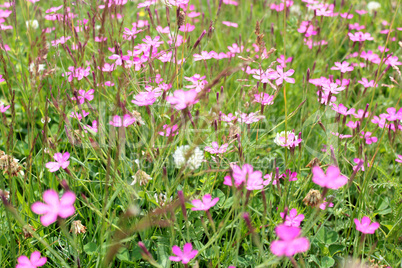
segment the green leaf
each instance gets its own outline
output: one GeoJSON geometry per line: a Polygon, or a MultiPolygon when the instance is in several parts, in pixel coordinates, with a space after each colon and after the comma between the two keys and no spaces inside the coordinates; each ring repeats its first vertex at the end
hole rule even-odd
{"type": "Polygon", "coordinates": [[[332,267],[335,263],[335,260],[333,258],[326,256],[321,259],[321,266],[319,267],[324,268],[328,268],[332,267]]]}
{"type": "Polygon", "coordinates": [[[84,246],[84,250],[88,255],[92,255],[93,254],[97,251],[97,247],[96,243],[92,242],[90,242],[85,245],[84,246]]]}
{"type": "Polygon", "coordinates": [[[342,252],[345,248],[345,246],[337,244],[334,244],[329,246],[329,251],[331,256],[335,255],[337,253],[342,252]]]}
{"type": "Polygon", "coordinates": [[[121,260],[122,261],[130,261],[130,256],[129,251],[125,248],[122,249],[121,248],[117,254],[117,258],[121,260]]]}
{"type": "Polygon", "coordinates": [[[317,239],[322,242],[328,245],[335,243],[338,239],[339,238],[337,233],[334,231],[332,231],[324,227],[319,230],[317,234],[317,239]]]}

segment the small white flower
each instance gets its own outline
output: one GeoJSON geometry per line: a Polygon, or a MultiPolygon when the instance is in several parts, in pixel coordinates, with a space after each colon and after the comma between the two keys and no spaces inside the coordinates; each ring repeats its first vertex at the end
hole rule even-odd
{"type": "Polygon", "coordinates": [[[373,1],[372,1],[367,4],[367,8],[369,11],[378,10],[380,7],[381,9],[381,4],[377,2],[373,1]]]}
{"type": "Polygon", "coordinates": [[[197,147],[193,150],[191,155],[186,161],[186,157],[187,153],[191,148],[188,144],[183,146],[179,146],[176,150],[173,155],[174,161],[177,168],[180,168],[187,165],[190,169],[194,170],[200,167],[204,158],[204,155],[202,150],[201,150],[197,147]]]}
{"type": "Polygon", "coordinates": [[[28,20],[30,21],[26,21],[26,26],[29,30],[31,28],[35,30],[39,27],[39,24],[37,20],[28,20]]]}
{"type": "MultiPolygon", "coordinates": [[[[44,69],[45,71],[45,67],[46,65],[44,64],[39,64],[38,67],[37,73],[38,71],[38,73],[43,71],[44,69]]],[[[29,70],[31,73],[35,71],[35,64],[33,61],[29,66],[29,70]]]]}
{"type": "Polygon", "coordinates": [[[45,123],[47,119],[47,123],[50,123],[51,119],[50,117],[43,117],[45,118],[41,118],[41,123],[44,124],[45,124],[45,123]]]}
{"type": "Polygon", "coordinates": [[[292,13],[296,15],[301,15],[301,9],[299,5],[292,5],[289,9],[290,13],[292,13]]]}

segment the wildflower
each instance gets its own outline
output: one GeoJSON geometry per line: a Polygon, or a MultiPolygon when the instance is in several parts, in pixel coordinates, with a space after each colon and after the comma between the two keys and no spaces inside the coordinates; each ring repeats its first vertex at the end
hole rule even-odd
{"type": "Polygon", "coordinates": [[[37,20],[28,20],[30,21],[26,21],[26,25],[27,29],[30,29],[31,28],[35,30],[39,27],[39,24],[37,20]]]}
{"type": "Polygon", "coordinates": [[[239,121],[240,122],[244,123],[249,125],[250,124],[257,122],[262,119],[266,117],[262,115],[257,114],[259,113],[253,113],[253,112],[249,114],[244,113],[240,114],[239,121]]]}
{"type": "Polygon", "coordinates": [[[340,138],[341,139],[350,138],[354,136],[352,135],[346,135],[337,133],[331,132],[331,134],[340,138]]]}
{"type": "Polygon", "coordinates": [[[10,105],[6,106],[5,107],[3,103],[0,103],[0,111],[1,113],[5,113],[10,107],[10,105]]]}
{"type": "Polygon", "coordinates": [[[198,254],[198,250],[193,250],[192,244],[190,243],[186,243],[183,248],[183,251],[177,246],[176,245],[172,247],[172,252],[177,256],[169,256],[169,260],[177,262],[181,262],[184,264],[185,264],[189,263],[191,259],[192,259],[198,254]]]}
{"type": "Polygon", "coordinates": [[[154,196],[154,197],[156,201],[160,206],[164,206],[168,201],[172,201],[173,198],[172,195],[169,199],[166,195],[167,194],[160,193],[159,195],[155,193],[154,196]]]}
{"type": "Polygon", "coordinates": [[[372,11],[379,10],[377,9],[381,8],[381,4],[377,2],[373,1],[372,1],[367,4],[367,8],[370,12],[372,11]]]}
{"type": "Polygon", "coordinates": [[[220,112],[221,116],[221,121],[230,122],[235,120],[236,119],[238,118],[231,113],[227,114],[229,115],[225,115],[225,114],[220,112]]]}
{"type": "MultiPolygon", "coordinates": [[[[355,158],[354,157],[353,162],[357,164],[356,166],[353,166],[353,169],[355,172],[358,167],[359,167],[359,171],[361,169],[363,171],[365,171],[364,165],[364,161],[363,159],[355,158]],[[360,168],[359,166],[360,164],[360,168]]],[[[368,162],[367,164],[368,168],[370,165],[368,162]]]]}
{"type": "Polygon", "coordinates": [[[274,96],[266,93],[261,93],[257,94],[254,94],[254,102],[260,103],[265,106],[266,105],[272,105],[273,103],[274,96]]]}
{"type": "Polygon", "coordinates": [[[298,145],[302,142],[302,139],[301,138],[297,138],[294,132],[292,131],[287,131],[286,135],[285,132],[286,131],[283,131],[279,133],[278,132],[274,140],[275,143],[280,146],[290,148],[294,147],[298,145]]]}
{"type": "Polygon", "coordinates": [[[389,107],[391,108],[387,108],[387,114],[384,114],[384,118],[390,121],[402,120],[402,108],[398,110],[398,113],[394,107],[389,107]]]}
{"type": "Polygon", "coordinates": [[[299,227],[302,220],[303,221],[305,217],[303,214],[301,214],[297,215],[297,210],[294,208],[289,211],[290,212],[286,215],[286,219],[285,217],[285,213],[283,212],[280,213],[281,218],[285,219],[284,225],[289,226],[295,227],[299,227]]]}
{"type": "Polygon", "coordinates": [[[176,124],[172,126],[170,126],[166,124],[162,126],[164,131],[158,132],[159,135],[168,137],[170,136],[174,136],[178,134],[178,125],[176,124]]]}
{"type": "Polygon", "coordinates": [[[212,154],[222,154],[226,152],[228,147],[228,143],[223,144],[220,148],[217,142],[212,142],[212,147],[205,147],[205,151],[206,151],[212,154]]]}
{"type": "Polygon", "coordinates": [[[148,92],[149,91],[144,92],[141,92],[133,98],[135,98],[136,99],[131,102],[139,106],[148,106],[153,104],[160,95],[160,93],[157,93],[153,91],[148,92]]]}
{"type": "Polygon", "coordinates": [[[324,171],[319,167],[317,166],[312,169],[313,175],[312,181],[318,185],[325,188],[336,189],[338,189],[343,186],[348,182],[348,178],[340,174],[340,171],[338,167],[334,166],[329,166],[325,175],[324,171]]]}
{"type": "Polygon", "coordinates": [[[348,33],[348,35],[351,41],[356,42],[362,42],[367,40],[371,41],[374,40],[370,33],[357,32],[355,33],[348,33]]]}
{"type": "Polygon", "coordinates": [[[57,220],[57,217],[66,218],[73,215],[75,212],[74,204],[76,197],[74,193],[69,191],[64,193],[60,200],[58,193],[54,190],[50,189],[45,191],[43,195],[43,199],[45,203],[39,202],[35,202],[31,207],[32,211],[37,214],[42,215],[40,219],[42,224],[46,227],[53,223],[57,220]]]}
{"type": "Polygon", "coordinates": [[[204,158],[203,152],[197,147],[193,150],[191,155],[186,159],[188,153],[190,149],[190,145],[185,145],[183,146],[179,146],[174,153],[173,156],[176,167],[176,168],[180,168],[183,166],[187,166],[192,170],[194,170],[200,167],[204,158]]]}
{"type": "Polygon", "coordinates": [[[174,91],[173,96],[169,96],[165,99],[172,105],[174,105],[175,109],[180,110],[182,110],[198,102],[197,98],[197,94],[196,90],[193,89],[188,91],[178,90],[174,91]]]}
{"type": "Polygon", "coordinates": [[[89,114],[89,112],[87,112],[84,110],[82,110],[82,114],[80,113],[75,112],[71,112],[70,117],[78,119],[79,121],[83,118],[87,117],[89,114]]]}
{"type": "MultiPolygon", "coordinates": [[[[375,83],[375,81],[374,80],[368,81],[368,79],[366,78],[362,78],[362,80],[359,80],[358,83],[362,84],[365,88],[374,87],[375,83]]],[[[378,86],[379,85],[375,86],[378,87],[378,86]]]]}
{"type": "Polygon", "coordinates": [[[354,221],[356,225],[356,230],[357,230],[365,234],[374,234],[375,230],[379,228],[380,224],[376,222],[371,223],[371,221],[369,217],[365,216],[361,219],[361,222],[358,218],[354,219],[354,221]]]}
{"type": "Polygon", "coordinates": [[[394,160],[397,162],[402,163],[402,155],[397,155],[397,159],[394,160]]]}
{"type": "Polygon", "coordinates": [[[279,62],[280,64],[283,68],[286,68],[287,67],[286,63],[292,62],[292,59],[294,58],[290,57],[286,59],[284,55],[280,55],[280,56],[277,60],[278,64],[279,62]]]}
{"type": "Polygon", "coordinates": [[[272,242],[270,246],[270,249],[273,254],[277,256],[286,256],[290,257],[298,253],[304,252],[308,250],[310,245],[308,239],[304,237],[299,237],[301,234],[301,229],[297,227],[286,226],[285,224],[280,224],[275,229],[276,234],[280,239],[272,242]]]}
{"type": "Polygon", "coordinates": [[[230,27],[238,28],[238,24],[233,22],[226,21],[222,21],[222,25],[223,24],[230,27]]]}
{"type": "Polygon", "coordinates": [[[198,211],[201,210],[206,211],[208,210],[216,204],[219,200],[219,198],[217,197],[213,199],[212,198],[210,194],[206,194],[202,199],[203,200],[193,200],[191,201],[194,207],[190,208],[194,211],[198,211]]]}
{"type": "Polygon", "coordinates": [[[323,201],[319,206],[320,209],[323,210],[324,210],[328,207],[334,207],[334,205],[331,201],[330,203],[324,201],[327,199],[325,198],[324,197],[323,201]]]}
{"type": "MultiPolygon", "coordinates": [[[[233,165],[232,170],[232,174],[235,186],[238,187],[242,184],[247,182],[247,186],[250,186],[248,190],[257,189],[257,188],[262,189],[263,187],[262,171],[254,171],[252,166],[249,164],[244,164],[242,168],[236,165],[233,165]]],[[[232,177],[230,176],[225,176],[224,179],[224,185],[232,186],[232,177]]]]}
{"type": "Polygon", "coordinates": [[[350,72],[348,71],[353,71],[354,67],[353,66],[349,66],[349,63],[345,61],[341,63],[339,62],[335,62],[335,67],[331,67],[331,70],[338,70],[342,72],[340,73],[350,72]]]}
{"type": "Polygon", "coordinates": [[[73,97],[72,100],[76,100],[79,104],[81,104],[85,103],[85,99],[86,100],[90,101],[94,99],[94,95],[93,95],[95,91],[94,89],[91,89],[87,91],[81,89],[81,90],[78,91],[78,95],[77,97],[73,97]]]}
{"type": "Polygon", "coordinates": [[[109,122],[110,125],[117,127],[127,127],[135,122],[136,122],[136,120],[135,118],[130,116],[129,114],[125,114],[123,117],[123,121],[122,118],[120,116],[116,115],[113,117],[112,121],[109,122]]]}
{"type": "Polygon", "coordinates": [[[31,255],[29,259],[28,258],[27,256],[23,255],[17,258],[18,263],[16,266],[16,268],[36,268],[42,266],[47,262],[47,258],[45,257],[41,257],[41,255],[39,251],[34,251],[31,255]]]}
{"type": "Polygon", "coordinates": [[[290,181],[297,181],[297,172],[292,172],[291,170],[287,169],[283,175],[282,173],[282,177],[286,178],[287,176],[289,180],[290,181]]]}
{"type": "Polygon", "coordinates": [[[212,58],[212,57],[209,52],[205,51],[202,51],[201,54],[194,54],[193,57],[193,61],[207,60],[212,58]]]}
{"type": "MultiPolygon", "coordinates": [[[[5,79],[1,77],[3,76],[0,74],[0,83],[5,82],[5,79]]],[[[1,45],[0,47],[1,49],[1,45]]]]}
{"type": "Polygon", "coordinates": [[[186,32],[191,32],[195,29],[195,25],[192,25],[188,23],[187,24],[180,26],[179,31],[186,32]]]}
{"type": "Polygon", "coordinates": [[[82,224],[80,220],[75,220],[77,221],[73,221],[71,227],[70,232],[72,232],[76,235],[78,234],[82,234],[86,233],[86,229],[88,228],[83,225],[82,224]]]}
{"type": "Polygon", "coordinates": [[[10,196],[10,192],[9,191],[0,189],[0,197],[3,197],[8,200],[10,196]]]}
{"type": "Polygon", "coordinates": [[[151,177],[145,172],[139,169],[133,177],[133,182],[130,184],[132,185],[136,184],[138,182],[140,186],[142,186],[146,185],[151,179],[152,181],[152,177],[151,177]]]}
{"type": "Polygon", "coordinates": [[[60,169],[60,168],[65,169],[69,166],[70,161],[68,161],[68,160],[70,156],[69,152],[65,152],[64,154],[60,153],[55,153],[53,157],[56,162],[49,162],[45,165],[49,170],[49,172],[55,172],[60,169]]]}
{"type": "Polygon", "coordinates": [[[369,144],[376,143],[378,140],[378,138],[373,136],[374,137],[370,136],[373,134],[370,132],[362,132],[360,133],[365,136],[361,136],[361,138],[365,138],[365,140],[366,144],[371,145],[369,144]]]}
{"type": "Polygon", "coordinates": [[[354,113],[355,111],[355,109],[353,108],[349,110],[347,110],[349,109],[342,104],[338,104],[340,105],[333,104],[332,110],[336,111],[338,113],[346,116],[354,113]]]}
{"type": "Polygon", "coordinates": [[[296,79],[288,77],[294,74],[294,70],[292,69],[289,70],[285,72],[283,72],[283,67],[278,65],[276,69],[277,70],[278,78],[275,82],[276,82],[276,85],[280,85],[282,84],[284,80],[289,83],[295,83],[295,80],[296,79]]]}
{"type": "Polygon", "coordinates": [[[303,200],[303,203],[307,206],[315,207],[316,206],[320,203],[321,199],[321,194],[318,190],[312,189],[310,189],[310,190],[306,196],[303,200]]]}
{"type": "Polygon", "coordinates": [[[92,126],[88,125],[84,125],[83,127],[85,132],[87,133],[89,131],[95,133],[99,132],[98,131],[98,124],[97,120],[95,120],[92,122],[92,126]]]}
{"type": "Polygon", "coordinates": [[[352,129],[356,129],[360,124],[360,121],[355,121],[357,122],[351,121],[350,121],[345,125],[348,127],[352,129]]]}

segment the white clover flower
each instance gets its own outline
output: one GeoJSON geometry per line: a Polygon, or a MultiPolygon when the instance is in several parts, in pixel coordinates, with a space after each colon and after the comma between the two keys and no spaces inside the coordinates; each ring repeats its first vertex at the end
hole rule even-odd
{"type": "Polygon", "coordinates": [[[191,155],[186,161],[186,157],[187,153],[191,148],[188,144],[183,146],[179,146],[174,153],[173,156],[176,167],[176,168],[180,168],[187,165],[190,169],[194,170],[200,167],[204,157],[203,151],[201,150],[197,147],[193,150],[191,155]]]}
{"type": "Polygon", "coordinates": [[[301,9],[299,5],[292,5],[289,9],[290,13],[297,15],[301,15],[301,9]]]}
{"type": "Polygon", "coordinates": [[[381,9],[381,4],[377,2],[373,1],[372,1],[367,4],[367,8],[369,11],[378,10],[380,7],[381,9]]]}
{"type": "Polygon", "coordinates": [[[35,30],[39,27],[39,24],[37,20],[28,20],[30,21],[26,21],[26,25],[27,29],[30,29],[31,28],[35,30]]]}

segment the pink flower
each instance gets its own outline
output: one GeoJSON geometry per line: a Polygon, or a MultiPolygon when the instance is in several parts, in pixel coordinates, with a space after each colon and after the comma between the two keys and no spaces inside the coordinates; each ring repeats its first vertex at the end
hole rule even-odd
{"type": "Polygon", "coordinates": [[[353,66],[349,66],[349,63],[345,61],[341,63],[339,62],[335,62],[335,67],[331,67],[331,70],[339,70],[342,72],[340,73],[350,72],[348,71],[353,71],[354,67],[353,66]]]}
{"type": "Polygon", "coordinates": [[[402,155],[397,155],[397,159],[394,161],[401,163],[402,163],[402,155]]]}
{"type": "Polygon", "coordinates": [[[43,215],[40,219],[42,224],[46,227],[55,222],[58,216],[62,218],[66,218],[73,215],[75,212],[74,204],[76,197],[74,193],[69,191],[64,193],[60,200],[58,194],[55,190],[51,189],[45,191],[43,195],[43,199],[45,203],[39,202],[35,202],[31,207],[32,211],[36,214],[43,215]]]}
{"type": "Polygon", "coordinates": [[[169,96],[165,99],[178,110],[182,110],[198,102],[197,98],[197,94],[196,90],[192,89],[188,91],[178,90],[177,90],[173,92],[173,96],[169,96]]]}
{"type": "Polygon", "coordinates": [[[156,36],[153,40],[150,36],[146,36],[144,40],[143,38],[142,41],[150,47],[152,46],[154,49],[159,47],[162,43],[163,45],[163,41],[159,41],[160,37],[161,36],[156,36]]]}
{"type": "Polygon", "coordinates": [[[337,133],[331,132],[331,134],[336,136],[340,138],[341,139],[353,137],[353,135],[345,135],[337,133]]]}
{"type": "MultiPolygon", "coordinates": [[[[360,170],[365,171],[364,162],[364,160],[363,159],[355,158],[352,160],[358,165],[354,166],[353,165],[353,169],[355,172],[358,167],[360,164],[361,166],[359,168],[359,170],[357,170],[358,171],[360,170]]],[[[367,164],[368,168],[370,165],[368,162],[367,164]]]]}
{"type": "Polygon", "coordinates": [[[60,153],[55,153],[53,157],[56,162],[49,162],[45,165],[49,170],[49,172],[55,172],[59,170],[60,168],[65,169],[68,167],[70,162],[68,160],[70,156],[69,152],[65,152],[64,154],[60,153]]]}
{"type": "Polygon", "coordinates": [[[360,15],[363,15],[367,13],[367,11],[365,10],[355,10],[356,13],[360,15]]]}
{"type": "Polygon", "coordinates": [[[222,25],[223,24],[230,27],[238,28],[238,24],[233,22],[226,21],[222,21],[222,25]]]}
{"type": "Polygon", "coordinates": [[[29,260],[28,257],[24,255],[21,256],[17,258],[18,263],[16,266],[16,268],[36,268],[42,266],[47,262],[47,258],[45,257],[41,257],[41,255],[39,251],[33,251],[31,255],[29,260]]]}
{"type": "Polygon", "coordinates": [[[63,7],[63,5],[56,7],[52,7],[49,9],[47,9],[45,13],[52,13],[57,11],[63,7]]]}
{"type": "Polygon", "coordinates": [[[334,189],[338,189],[343,186],[348,182],[348,178],[340,174],[340,171],[338,167],[334,166],[329,166],[325,175],[324,171],[318,166],[315,166],[312,170],[313,176],[312,181],[318,185],[325,188],[334,189]]]}
{"type": "Polygon", "coordinates": [[[266,93],[262,93],[258,94],[254,94],[254,102],[260,103],[265,106],[266,105],[272,105],[273,103],[274,96],[266,93]]]}
{"type": "Polygon", "coordinates": [[[113,64],[120,66],[123,64],[123,61],[126,61],[130,59],[130,56],[121,56],[117,54],[113,54],[112,56],[109,56],[109,59],[115,60],[115,63],[113,64]]]}
{"type": "Polygon", "coordinates": [[[371,41],[375,39],[372,37],[371,37],[370,33],[357,32],[355,33],[348,33],[348,35],[351,41],[356,42],[362,42],[367,40],[371,41]]]}
{"type": "Polygon", "coordinates": [[[1,103],[0,106],[0,111],[1,113],[5,113],[10,107],[10,105],[6,106],[3,105],[5,104],[1,103]]]}
{"type": "Polygon", "coordinates": [[[350,121],[345,125],[348,127],[352,129],[356,129],[360,124],[360,121],[355,121],[357,122],[351,121],[350,121]]]}
{"type": "Polygon", "coordinates": [[[354,219],[354,221],[356,225],[356,230],[357,230],[365,234],[374,234],[375,230],[379,228],[380,224],[376,222],[371,223],[371,221],[369,217],[365,216],[361,219],[361,222],[358,218],[354,219]]]}
{"type": "Polygon", "coordinates": [[[389,107],[391,108],[387,108],[387,114],[384,114],[384,118],[385,118],[389,121],[402,120],[402,108],[398,110],[398,113],[394,107],[389,107]]]}
{"type": "Polygon", "coordinates": [[[292,172],[292,171],[288,169],[285,171],[286,172],[282,174],[281,177],[286,178],[288,177],[288,180],[291,181],[297,181],[297,172],[292,172]]]}
{"type": "Polygon", "coordinates": [[[301,233],[301,228],[288,226],[282,224],[275,227],[275,231],[280,240],[276,240],[271,243],[270,249],[273,254],[277,256],[286,256],[290,257],[298,253],[304,252],[308,250],[310,245],[308,239],[304,237],[299,237],[301,233]]]}
{"type": "Polygon", "coordinates": [[[279,62],[283,68],[286,68],[287,67],[286,63],[292,62],[292,59],[294,58],[290,57],[286,59],[284,55],[280,55],[280,56],[277,60],[278,64],[279,62]]]}
{"type": "Polygon", "coordinates": [[[275,81],[277,85],[281,85],[285,79],[286,82],[292,83],[295,83],[295,80],[296,79],[288,77],[294,74],[294,70],[292,69],[289,70],[285,72],[283,72],[283,67],[278,65],[276,69],[277,71],[278,77],[279,78],[275,81]]]}
{"type": "MultiPolygon", "coordinates": [[[[374,87],[375,82],[374,80],[368,81],[368,79],[366,78],[361,78],[363,79],[357,82],[361,84],[366,88],[373,87],[374,87]]],[[[378,87],[378,85],[375,86],[378,87]]]]}
{"type": "Polygon", "coordinates": [[[194,211],[198,211],[201,210],[206,211],[208,210],[216,204],[219,200],[219,198],[217,197],[213,199],[212,198],[210,194],[206,194],[202,199],[203,200],[192,200],[192,203],[194,207],[190,208],[194,211]]]}
{"type": "Polygon", "coordinates": [[[220,148],[217,142],[212,142],[212,147],[205,147],[205,151],[206,151],[212,154],[222,154],[226,152],[228,147],[228,143],[223,144],[220,148]]]}
{"type": "MultiPolygon", "coordinates": [[[[284,223],[284,225],[294,227],[299,227],[302,220],[303,222],[304,218],[306,217],[302,214],[297,215],[297,210],[294,208],[290,210],[288,215],[286,215],[286,219],[284,223]]],[[[280,215],[282,219],[285,219],[285,213],[281,211],[280,215]]]]}
{"type": "MultiPolygon", "coordinates": [[[[249,164],[244,164],[242,168],[236,165],[235,164],[232,168],[233,171],[232,174],[235,186],[238,187],[242,184],[247,182],[247,185],[249,180],[251,182],[250,186],[256,186],[256,182],[261,182],[260,189],[262,189],[262,182],[263,184],[262,176],[262,172],[260,171],[254,171],[252,166],[249,164]]],[[[232,186],[232,177],[230,176],[225,176],[224,181],[224,185],[232,186]]]]}
{"type": "Polygon", "coordinates": [[[131,102],[139,106],[147,106],[151,105],[155,102],[157,98],[160,94],[153,91],[149,91],[144,92],[141,92],[133,98],[135,98],[136,99],[131,101],[131,102]]]}
{"type": "Polygon", "coordinates": [[[361,138],[365,138],[366,144],[371,145],[369,144],[376,143],[378,140],[378,138],[373,136],[374,137],[370,136],[373,134],[370,132],[362,132],[360,133],[365,136],[361,136],[361,138]]]}
{"type": "Polygon", "coordinates": [[[324,201],[327,199],[325,197],[323,201],[319,206],[319,208],[322,210],[324,210],[328,207],[334,207],[334,205],[331,201],[330,203],[324,201]]]}
{"type": "Polygon", "coordinates": [[[186,32],[192,32],[195,28],[195,26],[188,23],[185,25],[180,26],[179,31],[186,32]]]}
{"type": "Polygon", "coordinates": [[[162,131],[158,133],[159,135],[168,137],[170,136],[174,136],[178,134],[178,125],[176,124],[171,127],[169,125],[165,124],[164,126],[163,124],[163,128],[164,132],[162,131]]]}
{"type": "Polygon", "coordinates": [[[4,82],[5,81],[4,77],[3,79],[1,73],[0,76],[0,83],[4,82]]]}
{"type": "Polygon", "coordinates": [[[353,24],[349,24],[349,29],[351,30],[355,30],[359,31],[365,28],[365,26],[363,25],[359,25],[359,23],[355,23],[353,24]]]}
{"type": "Polygon", "coordinates": [[[177,262],[181,262],[180,261],[184,264],[186,264],[198,254],[198,250],[193,250],[192,244],[190,243],[186,243],[183,248],[183,251],[177,246],[176,245],[172,247],[172,252],[177,256],[171,256],[170,255],[169,260],[177,262]]]}
{"type": "Polygon", "coordinates": [[[212,57],[209,52],[205,51],[202,51],[201,54],[194,54],[193,57],[193,61],[206,60],[211,59],[212,57]]]}
{"type": "Polygon", "coordinates": [[[117,127],[127,127],[135,122],[136,122],[136,120],[135,118],[130,116],[129,114],[125,114],[123,117],[123,121],[121,117],[122,116],[115,115],[112,120],[112,121],[109,122],[110,125],[117,127]]]}
{"type": "Polygon", "coordinates": [[[347,106],[346,108],[343,104],[336,105],[338,104],[333,104],[332,110],[336,111],[338,113],[346,116],[354,113],[355,111],[355,109],[353,108],[349,110],[348,110],[347,106]]]}
{"type": "Polygon", "coordinates": [[[88,125],[84,125],[83,128],[86,130],[84,130],[87,134],[88,130],[93,132],[96,133],[98,132],[98,124],[97,120],[95,120],[92,122],[92,126],[88,125]]]}
{"type": "Polygon", "coordinates": [[[83,118],[87,117],[89,114],[89,112],[87,112],[84,110],[82,110],[82,114],[80,113],[75,112],[71,112],[70,117],[78,119],[79,121],[83,118]]]}
{"type": "Polygon", "coordinates": [[[93,100],[94,99],[94,95],[93,95],[95,90],[93,89],[91,89],[87,91],[81,89],[81,90],[78,91],[78,95],[77,97],[73,97],[72,100],[76,100],[77,102],[81,104],[85,103],[85,99],[89,101],[93,100]]]}

